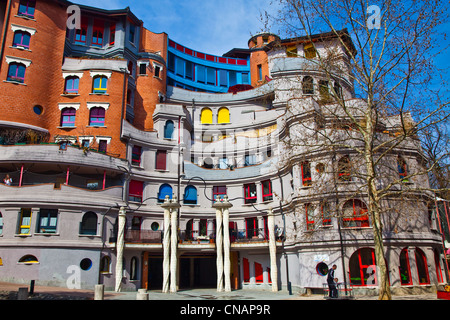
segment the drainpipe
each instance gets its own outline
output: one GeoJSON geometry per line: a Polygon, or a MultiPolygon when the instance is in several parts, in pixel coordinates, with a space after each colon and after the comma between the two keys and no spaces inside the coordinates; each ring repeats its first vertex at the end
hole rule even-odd
{"type": "Polygon", "coordinates": [[[4,22],[4,27],[2,37],[2,44],[0,50],[0,70],[1,70],[3,59],[5,44],[6,37],[9,24],[11,9],[11,4],[12,0],[8,0],[7,10],[7,14],[6,18],[4,22]]]}

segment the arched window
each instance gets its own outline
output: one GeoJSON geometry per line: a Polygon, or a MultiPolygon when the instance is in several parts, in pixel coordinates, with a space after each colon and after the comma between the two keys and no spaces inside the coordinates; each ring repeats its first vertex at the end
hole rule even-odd
{"type": "Polygon", "coordinates": [[[63,108],[61,112],[61,127],[75,127],[76,109],[74,108],[63,108]]]}
{"type": "Polygon", "coordinates": [[[173,138],[174,126],[174,122],[171,120],[167,120],[164,127],[164,139],[171,139],[173,138]]]}
{"type": "Polygon", "coordinates": [[[315,209],[313,205],[309,203],[305,205],[306,224],[306,229],[307,231],[311,231],[315,229],[315,224],[316,220],[315,213],[315,209]]]}
{"type": "Polygon", "coordinates": [[[172,199],[172,192],[173,194],[172,188],[171,186],[167,184],[164,184],[160,186],[158,194],[158,202],[164,202],[166,195],[170,196],[169,197],[169,199],[172,199]]]}
{"type": "Polygon", "coordinates": [[[9,64],[8,74],[7,77],[7,81],[13,81],[21,83],[24,83],[25,74],[26,70],[26,66],[23,64],[14,62],[9,64]]]}
{"type": "Polygon", "coordinates": [[[421,249],[417,248],[415,250],[415,258],[416,262],[419,281],[420,286],[421,285],[425,285],[430,284],[429,274],[428,271],[427,260],[425,254],[421,249]]]}
{"type": "Polygon", "coordinates": [[[407,164],[405,160],[402,157],[398,156],[397,161],[397,165],[399,177],[404,182],[408,182],[408,179],[405,177],[408,175],[407,164]]]}
{"type": "Polygon", "coordinates": [[[78,94],[79,90],[79,77],[75,76],[70,76],[66,78],[65,83],[64,93],[67,94],[78,94]]]}
{"type": "Polygon", "coordinates": [[[93,80],[93,93],[102,94],[106,94],[107,92],[107,82],[108,80],[106,76],[95,76],[93,80]]]}
{"type": "Polygon", "coordinates": [[[305,76],[302,81],[302,88],[303,94],[314,94],[314,83],[313,78],[309,76],[305,76]]]}
{"type": "Polygon", "coordinates": [[[351,162],[349,156],[343,156],[338,162],[338,179],[342,181],[351,181],[351,162]]]}
{"type": "Polygon", "coordinates": [[[401,252],[400,255],[399,268],[401,285],[412,285],[412,282],[410,268],[409,257],[408,248],[404,248],[401,252]]]}
{"type": "Polygon", "coordinates": [[[367,207],[363,201],[357,199],[353,199],[346,202],[343,207],[343,217],[342,219],[343,227],[370,227],[369,222],[368,211],[367,207]]]}
{"type": "Polygon", "coordinates": [[[213,115],[212,110],[208,108],[203,108],[201,112],[201,123],[204,124],[212,124],[213,122],[213,115]]]}
{"type": "Polygon", "coordinates": [[[437,249],[435,249],[433,250],[434,256],[435,266],[436,270],[436,274],[438,283],[443,283],[444,281],[440,261],[440,255],[437,249]]]}
{"type": "Polygon", "coordinates": [[[224,107],[218,110],[218,117],[217,115],[218,121],[216,122],[220,124],[223,123],[230,123],[230,114],[228,109],[224,107]]]}
{"type": "Polygon", "coordinates": [[[194,186],[190,185],[185,188],[184,199],[184,204],[197,204],[197,190],[194,186]]]}
{"type": "Polygon", "coordinates": [[[321,204],[322,226],[332,226],[331,215],[331,211],[328,202],[325,202],[321,204]]]}
{"type": "Polygon", "coordinates": [[[33,255],[26,255],[21,258],[20,258],[18,262],[20,263],[27,264],[35,264],[39,263],[38,259],[33,255]]]}
{"type": "Polygon", "coordinates": [[[14,33],[13,46],[14,47],[21,47],[29,49],[31,36],[30,33],[23,31],[22,31],[19,30],[14,33]]]}
{"type": "Polygon", "coordinates": [[[110,270],[111,260],[109,256],[104,256],[101,258],[100,265],[100,273],[110,273],[110,270]]]}
{"type": "Polygon", "coordinates": [[[96,235],[97,233],[97,214],[93,212],[88,212],[83,215],[83,216],[80,227],[80,234],[85,235],[96,235]]]}
{"type": "Polygon", "coordinates": [[[105,109],[101,107],[94,107],[90,109],[90,120],[89,125],[92,126],[104,126],[105,124],[105,109]]]}
{"type": "Polygon", "coordinates": [[[353,253],[349,261],[349,271],[350,281],[352,285],[357,286],[371,286],[377,284],[376,273],[376,262],[375,258],[374,249],[370,248],[362,248],[353,253]]]}
{"type": "Polygon", "coordinates": [[[137,280],[138,278],[138,258],[136,257],[132,257],[130,264],[130,280],[137,280]]]}

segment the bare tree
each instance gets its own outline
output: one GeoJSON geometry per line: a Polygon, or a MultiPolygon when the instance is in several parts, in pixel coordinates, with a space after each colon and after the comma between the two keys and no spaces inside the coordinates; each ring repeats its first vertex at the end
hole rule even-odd
{"type": "MultiPolygon", "coordinates": [[[[288,112],[293,118],[300,113],[305,113],[306,104],[312,110],[310,118],[298,119],[298,135],[293,134],[287,141],[287,148],[293,154],[327,153],[335,157],[346,153],[352,161],[331,163],[330,175],[344,180],[348,174],[360,182],[351,193],[363,193],[367,200],[367,210],[372,222],[374,247],[378,270],[379,299],[391,299],[391,295],[383,241],[383,214],[394,211],[385,207],[385,202],[393,199],[400,203],[400,198],[421,197],[431,189],[425,179],[430,171],[441,177],[439,162],[443,156],[448,156],[448,151],[425,155],[421,150],[419,134],[432,131],[438,126],[448,126],[449,110],[448,91],[439,77],[441,73],[433,63],[433,59],[445,49],[440,47],[439,37],[446,37],[439,28],[446,20],[449,7],[447,3],[432,0],[390,1],[381,1],[379,6],[373,6],[366,0],[279,0],[277,13],[265,15],[288,36],[302,44],[304,49],[300,56],[305,59],[305,70],[319,70],[321,81],[317,87],[320,94],[309,100],[303,98],[311,86],[302,79],[274,79],[283,88],[283,81],[298,81],[296,88],[303,88],[303,92],[288,90],[288,112]],[[412,151],[417,153],[419,159],[414,168],[406,168],[401,155],[412,151]],[[341,87],[332,84],[351,84],[348,90],[353,91],[351,97],[342,94],[341,87]],[[404,182],[415,178],[423,183],[411,185],[404,182]],[[439,87],[432,86],[439,80],[439,87]]],[[[322,185],[331,193],[333,189],[340,192],[339,187],[329,182],[322,185]]],[[[449,141],[439,137],[433,140],[439,146],[449,141]]],[[[448,184],[440,183],[440,191],[448,190],[448,184]]]]}

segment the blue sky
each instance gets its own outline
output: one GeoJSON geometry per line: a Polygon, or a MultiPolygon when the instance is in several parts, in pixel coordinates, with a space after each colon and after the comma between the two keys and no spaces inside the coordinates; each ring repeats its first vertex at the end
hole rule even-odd
{"type": "Polygon", "coordinates": [[[72,2],[104,9],[123,9],[129,6],[135,15],[144,22],[144,27],[153,32],[166,32],[172,40],[195,50],[216,55],[221,55],[234,48],[247,48],[247,43],[253,34],[260,32],[263,25],[260,19],[260,13],[267,9],[271,0],[211,0],[207,1],[201,0],[191,0],[187,1],[173,0],[146,1],[114,0],[100,2],[96,0],[75,0],[72,2]]]}

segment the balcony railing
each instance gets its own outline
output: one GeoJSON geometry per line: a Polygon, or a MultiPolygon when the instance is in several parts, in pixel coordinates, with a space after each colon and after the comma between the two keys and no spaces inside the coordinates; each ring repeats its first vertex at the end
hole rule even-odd
{"type": "MultiPolygon", "coordinates": [[[[125,232],[125,239],[124,239],[126,243],[143,243],[158,244],[162,243],[163,237],[163,231],[157,230],[159,231],[147,230],[137,230],[127,229],[125,232]]],[[[109,239],[110,242],[117,242],[117,230],[111,230],[111,236],[109,239]]]]}

